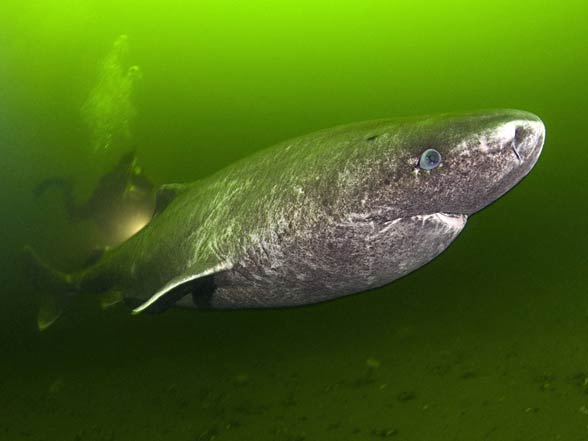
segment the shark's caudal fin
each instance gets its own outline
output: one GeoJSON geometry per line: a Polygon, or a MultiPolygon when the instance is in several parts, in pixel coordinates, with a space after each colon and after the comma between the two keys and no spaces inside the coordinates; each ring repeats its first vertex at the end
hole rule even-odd
{"type": "Polygon", "coordinates": [[[46,179],[37,185],[33,190],[34,197],[38,199],[46,193],[49,189],[54,188],[61,189],[62,191],[66,210],[70,219],[75,219],[81,217],[81,209],[76,204],[73,192],[73,187],[71,181],[63,178],[56,177],[46,179]]]}
{"type": "Polygon", "coordinates": [[[32,191],[35,198],[38,198],[44,195],[46,191],[53,187],[56,187],[68,190],[72,186],[67,180],[63,178],[56,177],[54,178],[50,178],[46,179],[38,184],[32,191]]]}
{"type": "Polygon", "coordinates": [[[60,316],[67,301],[76,291],[71,276],[53,269],[39,258],[31,247],[27,246],[24,249],[24,267],[36,290],[40,302],[37,320],[37,324],[40,331],[45,330],[55,322],[60,316]]]}

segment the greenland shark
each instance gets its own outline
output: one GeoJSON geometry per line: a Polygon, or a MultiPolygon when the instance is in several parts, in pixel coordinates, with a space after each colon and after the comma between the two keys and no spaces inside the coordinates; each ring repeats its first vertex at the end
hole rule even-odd
{"type": "Polygon", "coordinates": [[[462,231],[468,218],[508,192],[532,169],[542,150],[545,134],[544,124],[535,114],[517,110],[494,110],[460,114],[452,114],[371,121],[341,126],[290,139],[245,158],[201,180],[192,183],[164,185],[158,191],[154,216],[144,229],[104,255],[95,265],[70,275],[52,269],[27,248],[28,261],[39,289],[51,293],[52,305],[41,309],[37,324],[43,330],[58,317],[66,299],[81,294],[103,294],[106,299],[123,298],[135,314],[164,311],[173,306],[204,309],[270,308],[312,304],[383,286],[425,265],[445,250],[462,231]]]}
{"type": "Polygon", "coordinates": [[[101,177],[96,187],[87,201],[78,205],[76,201],[72,181],[58,176],[44,180],[34,188],[33,195],[38,199],[49,190],[54,188],[62,191],[66,213],[71,222],[92,221],[99,227],[107,246],[117,245],[127,239],[149,221],[154,209],[155,195],[153,184],[139,165],[135,152],[128,152],[122,156],[114,168],[101,177]]]}

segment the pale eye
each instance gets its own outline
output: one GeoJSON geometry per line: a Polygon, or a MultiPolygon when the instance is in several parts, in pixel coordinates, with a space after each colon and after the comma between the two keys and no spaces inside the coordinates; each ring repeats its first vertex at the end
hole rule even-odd
{"type": "Polygon", "coordinates": [[[419,160],[419,168],[426,170],[431,170],[437,167],[441,163],[442,159],[441,154],[437,150],[433,149],[426,149],[422,154],[419,160]]]}

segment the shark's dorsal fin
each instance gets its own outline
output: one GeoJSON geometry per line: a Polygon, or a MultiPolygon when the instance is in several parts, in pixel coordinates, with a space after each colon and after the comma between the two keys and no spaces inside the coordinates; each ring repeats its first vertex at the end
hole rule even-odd
{"type": "Polygon", "coordinates": [[[195,298],[201,295],[209,298],[215,290],[214,275],[232,268],[232,263],[224,261],[213,265],[207,265],[197,264],[185,273],[171,280],[147,300],[137,307],[131,312],[135,315],[144,312],[163,312],[173,305],[183,297],[189,294],[193,294],[195,298]]]}
{"type": "Polygon", "coordinates": [[[186,190],[188,186],[185,184],[165,184],[160,186],[157,192],[156,196],[155,207],[154,211],[153,216],[155,216],[162,212],[177,196],[179,194],[186,190]]]}

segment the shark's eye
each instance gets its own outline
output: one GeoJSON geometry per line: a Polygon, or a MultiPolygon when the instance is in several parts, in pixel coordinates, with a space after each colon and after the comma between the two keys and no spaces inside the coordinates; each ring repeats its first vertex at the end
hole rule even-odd
{"type": "Polygon", "coordinates": [[[431,170],[437,167],[441,163],[442,159],[441,154],[437,150],[433,149],[426,149],[422,154],[419,161],[419,168],[426,170],[431,170]]]}

